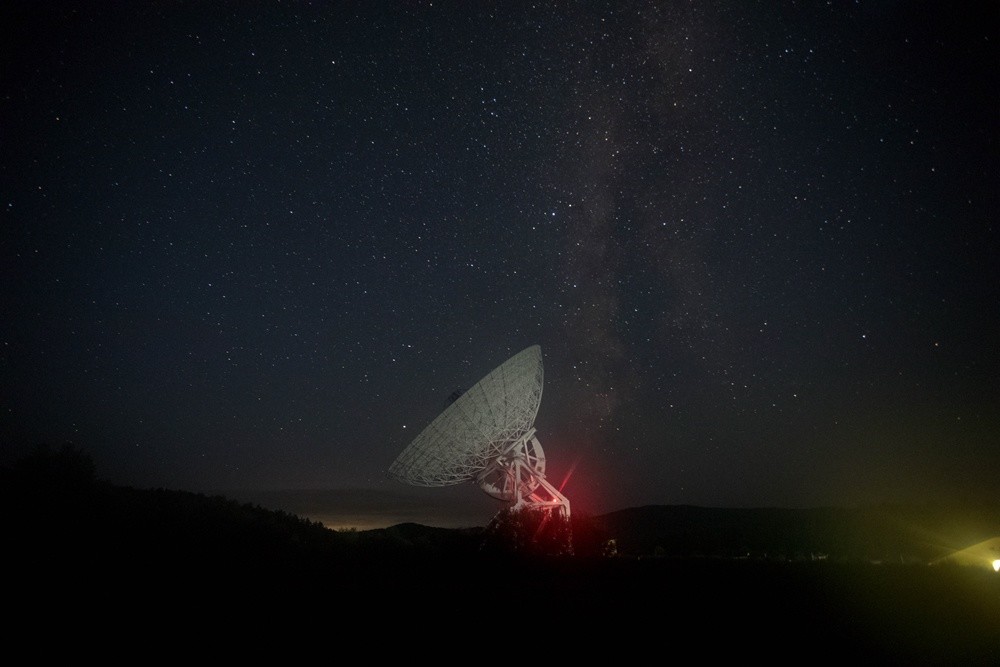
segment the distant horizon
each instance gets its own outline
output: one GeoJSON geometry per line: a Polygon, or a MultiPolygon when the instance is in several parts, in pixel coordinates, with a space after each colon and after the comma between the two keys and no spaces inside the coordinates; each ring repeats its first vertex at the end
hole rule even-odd
{"type": "MultiPolygon", "coordinates": [[[[251,490],[245,489],[219,489],[201,492],[210,495],[220,495],[236,501],[258,505],[267,509],[287,512],[308,520],[320,523],[333,530],[367,530],[382,529],[405,523],[415,523],[430,527],[455,529],[485,527],[503,504],[466,485],[425,490],[439,492],[425,495],[418,489],[393,491],[365,488],[291,489],[251,490]]],[[[726,510],[779,510],[802,511],[826,509],[858,510],[882,508],[937,508],[968,507],[982,504],[958,500],[952,503],[927,501],[889,501],[849,504],[824,504],[804,506],[784,505],[712,505],[701,503],[653,503],[627,504],[594,512],[582,511],[583,515],[598,516],[647,507],[687,507],[726,510]]]]}
{"type": "Polygon", "coordinates": [[[246,502],[270,509],[288,512],[309,520],[321,523],[332,530],[368,530],[385,528],[404,523],[418,523],[429,527],[450,528],[484,527],[500,507],[488,497],[478,498],[471,494],[465,499],[451,487],[445,493],[426,496],[407,489],[398,492],[354,487],[350,488],[312,489],[274,489],[270,490],[222,489],[213,492],[240,502],[246,502]]]}
{"type": "MultiPolygon", "coordinates": [[[[149,485],[134,484],[107,476],[95,464],[94,481],[137,490],[165,490],[223,497],[241,503],[249,503],[273,511],[282,511],[318,523],[332,530],[370,530],[386,528],[404,523],[415,523],[430,527],[453,529],[485,527],[506,504],[487,495],[471,482],[439,487],[420,487],[386,481],[380,486],[333,486],[321,487],[291,486],[266,488],[226,487],[207,488],[157,484],[149,485]]],[[[647,502],[623,496],[613,506],[606,502],[595,508],[582,493],[579,503],[575,493],[569,492],[574,515],[580,516],[598,516],[647,507],[690,507],[712,509],[750,510],[759,509],[806,510],[823,509],[928,508],[973,510],[995,506],[971,495],[962,497],[909,499],[898,498],[836,503],[709,503],[696,500],[647,502]]],[[[5,466],[22,457],[12,457],[9,450],[2,459],[5,466]]],[[[77,448],[78,452],[91,456],[86,450],[77,448]]]]}

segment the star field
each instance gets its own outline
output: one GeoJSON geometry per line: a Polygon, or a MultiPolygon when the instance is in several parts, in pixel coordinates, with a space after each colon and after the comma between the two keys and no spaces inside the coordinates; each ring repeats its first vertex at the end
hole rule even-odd
{"type": "Polygon", "coordinates": [[[542,346],[546,385],[536,425],[549,459],[549,474],[583,510],[606,511],[634,505],[793,506],[994,498],[1000,469],[997,229],[997,13],[987,3],[897,2],[726,3],[722,2],[542,3],[34,3],[6,2],[0,107],[3,311],[0,433],[12,453],[37,442],[73,442],[93,453],[100,472],[120,483],[188,489],[400,488],[384,474],[394,457],[448,404],[446,400],[528,345],[542,346]]]}

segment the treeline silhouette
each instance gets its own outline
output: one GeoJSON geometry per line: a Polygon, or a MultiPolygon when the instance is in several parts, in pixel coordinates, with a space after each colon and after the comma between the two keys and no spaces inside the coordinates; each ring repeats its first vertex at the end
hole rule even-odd
{"type": "Polygon", "coordinates": [[[496,559],[509,560],[541,555],[527,543],[486,538],[484,528],[448,529],[409,524],[368,531],[336,531],[296,515],[214,495],[163,489],[140,489],[116,485],[98,478],[90,455],[69,444],[56,447],[41,445],[24,458],[0,469],[0,497],[11,565],[35,584],[62,591],[153,589],[170,596],[207,587],[227,594],[263,596],[290,595],[303,590],[334,589],[340,596],[359,594],[375,589],[405,591],[439,578],[445,588],[452,581],[463,581],[466,570],[478,572],[496,559]]]}
{"type": "Polygon", "coordinates": [[[139,489],[114,485],[96,478],[93,462],[85,453],[68,445],[57,448],[39,447],[32,454],[0,471],[6,531],[16,548],[10,551],[21,571],[40,574],[40,581],[64,590],[99,588],[128,590],[131,586],[161,588],[168,592],[209,582],[215,585],[238,586],[244,577],[258,575],[257,585],[268,583],[263,574],[274,569],[294,572],[322,559],[341,556],[347,551],[338,536],[321,525],[284,512],[268,510],[220,497],[166,489],[139,489]]]}

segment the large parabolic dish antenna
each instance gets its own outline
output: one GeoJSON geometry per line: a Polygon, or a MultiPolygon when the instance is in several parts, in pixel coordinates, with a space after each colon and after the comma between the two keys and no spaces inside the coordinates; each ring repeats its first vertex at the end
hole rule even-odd
{"type": "Polygon", "coordinates": [[[490,496],[512,504],[512,508],[556,509],[568,519],[570,511],[569,501],[545,479],[545,455],[535,433],[534,422],[541,400],[543,381],[543,367],[540,346],[534,345],[513,356],[459,396],[403,450],[389,468],[389,475],[400,481],[417,486],[438,487],[474,481],[490,496]]]}

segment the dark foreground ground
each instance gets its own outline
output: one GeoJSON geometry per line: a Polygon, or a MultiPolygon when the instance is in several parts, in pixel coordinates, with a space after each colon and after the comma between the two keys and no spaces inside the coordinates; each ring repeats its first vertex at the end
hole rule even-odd
{"type": "Polygon", "coordinates": [[[903,562],[878,564],[860,560],[772,560],[707,557],[601,555],[587,548],[574,555],[549,556],[487,547],[481,530],[456,531],[409,524],[370,533],[338,533],[292,515],[184,492],[114,487],[80,474],[78,460],[60,468],[59,461],[1,471],[0,484],[5,563],[0,598],[7,655],[32,662],[231,663],[374,662],[464,663],[527,662],[733,664],[1000,665],[1000,575],[987,568],[903,562]]]}
{"type": "Polygon", "coordinates": [[[316,644],[361,644],[384,658],[457,652],[471,657],[477,650],[500,656],[599,656],[632,662],[648,656],[691,664],[718,664],[723,660],[763,660],[776,664],[998,665],[1000,660],[1000,576],[985,570],[902,565],[596,559],[571,557],[549,561],[526,559],[391,557],[366,560],[347,558],[303,565],[260,558],[171,562],[156,558],[96,565],[71,552],[52,557],[46,568],[23,571],[6,588],[5,606],[53,631],[144,640],[169,647],[204,636],[242,650],[274,641],[290,641],[289,649],[316,644]]]}

